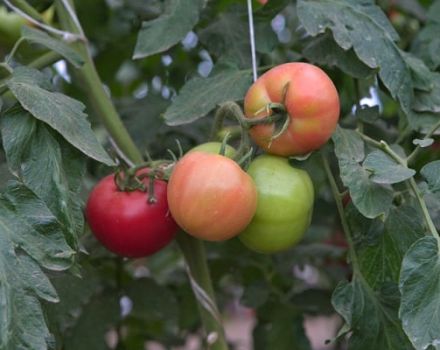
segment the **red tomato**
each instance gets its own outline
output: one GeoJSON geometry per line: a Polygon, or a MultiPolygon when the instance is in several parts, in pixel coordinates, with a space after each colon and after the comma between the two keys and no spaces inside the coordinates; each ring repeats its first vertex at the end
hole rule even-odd
{"type": "Polygon", "coordinates": [[[175,166],[169,180],[168,189],[168,201],[171,213],[178,224],[189,234],[201,239],[212,241],[222,241],[238,235],[250,222],[256,210],[257,200],[257,192],[252,178],[241,169],[233,160],[220,155],[197,151],[193,151],[184,156],[175,166]]]}
{"type": "MultiPolygon", "coordinates": [[[[160,180],[154,180],[154,194],[156,199],[155,203],[148,203],[148,194],[140,190],[125,192],[118,189],[114,181],[114,176],[110,175],[102,179],[91,192],[86,207],[86,217],[92,231],[98,240],[111,251],[119,255],[127,257],[141,257],[151,255],[166,246],[174,237],[179,228],[172,218],[168,208],[167,199],[167,182],[160,180]]],[[[149,178],[143,180],[148,187],[149,178]]]]}
{"type": "Polygon", "coordinates": [[[256,126],[250,129],[251,136],[255,142],[267,152],[275,155],[288,156],[303,155],[319,148],[326,143],[335,129],[339,118],[340,106],[338,93],[333,83],[324,71],[310,63],[296,63],[282,64],[266,72],[252,85],[245,96],[244,105],[245,113],[248,118],[262,117],[270,115],[264,109],[269,103],[283,103],[290,118],[288,129],[275,139],[271,140],[274,133],[275,126],[271,124],[256,126]]]}

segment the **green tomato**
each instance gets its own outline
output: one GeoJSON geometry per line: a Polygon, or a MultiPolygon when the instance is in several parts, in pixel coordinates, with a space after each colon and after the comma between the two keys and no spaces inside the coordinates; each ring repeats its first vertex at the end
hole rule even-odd
{"type": "Polygon", "coordinates": [[[262,155],[251,162],[248,172],[256,184],[258,196],[256,213],[251,222],[239,236],[240,240],[250,249],[263,253],[272,253],[285,250],[299,242],[310,225],[314,200],[314,191],[311,179],[306,171],[292,167],[286,158],[269,155],[262,155]]]}
{"type": "MultiPolygon", "coordinates": [[[[191,149],[190,152],[195,151],[201,151],[206,153],[215,154],[219,154],[220,152],[221,147],[222,143],[220,142],[208,142],[199,145],[191,149]]],[[[235,156],[236,152],[236,151],[232,146],[226,145],[225,152],[225,156],[229,158],[233,158],[235,156]]]]}
{"type": "Polygon", "coordinates": [[[0,6],[0,43],[8,46],[12,46],[20,37],[21,32],[21,28],[26,22],[26,20],[17,14],[13,12],[8,12],[4,6],[0,6]]]}

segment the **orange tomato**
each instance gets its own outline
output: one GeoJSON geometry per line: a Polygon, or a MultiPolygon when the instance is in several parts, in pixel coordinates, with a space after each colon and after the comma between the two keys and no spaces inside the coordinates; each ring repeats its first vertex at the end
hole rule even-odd
{"type": "Polygon", "coordinates": [[[210,241],[223,241],[238,235],[250,222],[255,213],[257,204],[257,193],[255,185],[251,177],[239,167],[237,163],[224,156],[197,151],[193,151],[181,158],[174,168],[170,177],[168,185],[168,203],[172,216],[181,228],[194,237],[210,241]]]}
{"type": "Polygon", "coordinates": [[[283,64],[273,68],[261,76],[250,88],[245,96],[244,105],[245,113],[248,118],[262,117],[269,116],[272,112],[265,109],[271,103],[283,103],[290,119],[288,128],[277,139],[272,139],[275,129],[274,124],[259,125],[250,128],[250,134],[254,141],[268,153],[283,156],[293,156],[306,154],[323,146],[328,140],[335,129],[339,118],[340,106],[338,93],[333,83],[326,73],[312,64],[295,62],[283,64]]]}

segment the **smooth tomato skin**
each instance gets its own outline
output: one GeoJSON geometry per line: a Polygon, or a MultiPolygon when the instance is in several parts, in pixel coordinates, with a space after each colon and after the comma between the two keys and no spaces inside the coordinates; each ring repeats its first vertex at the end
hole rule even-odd
{"type": "MultiPolygon", "coordinates": [[[[199,145],[191,149],[189,152],[199,151],[212,154],[219,154],[221,147],[222,143],[220,142],[208,142],[199,145]]],[[[233,158],[235,156],[236,152],[235,148],[229,145],[226,145],[225,150],[225,156],[229,158],[233,158]]]]}
{"type": "Polygon", "coordinates": [[[21,31],[21,27],[26,24],[26,20],[19,15],[13,12],[8,12],[4,6],[0,6],[0,44],[3,44],[9,47],[13,45],[20,37],[21,31]]]}
{"type": "Polygon", "coordinates": [[[281,135],[271,142],[271,138],[274,132],[274,124],[260,125],[250,128],[250,134],[253,140],[268,153],[283,156],[290,156],[303,155],[320,148],[326,143],[334,131],[338,122],[340,110],[339,96],[335,86],[326,73],[316,66],[306,63],[295,62],[280,65],[271,69],[261,76],[250,88],[245,96],[244,105],[245,113],[248,118],[263,117],[269,115],[265,112],[259,112],[272,102],[282,104],[284,92],[286,97],[284,103],[290,118],[289,128],[281,135]]]}
{"type": "Polygon", "coordinates": [[[168,185],[168,201],[171,213],[179,226],[189,234],[197,238],[210,241],[222,241],[233,237],[240,233],[250,222],[256,210],[257,192],[253,181],[249,175],[241,169],[237,163],[224,156],[197,151],[193,151],[185,155],[175,166],[171,174],[168,185]]]}
{"type": "MultiPolygon", "coordinates": [[[[148,203],[148,194],[139,190],[128,192],[120,191],[115,184],[113,175],[109,175],[100,181],[91,192],[86,205],[86,217],[91,230],[99,241],[109,250],[121,256],[134,258],[148,256],[160,250],[173,240],[178,228],[169,211],[167,201],[167,182],[160,180],[155,180],[154,187],[154,193],[157,200],[156,203],[148,203]]],[[[149,180],[144,178],[146,186],[149,180]]]]}
{"type": "Polygon", "coordinates": [[[285,158],[269,155],[262,155],[251,162],[248,172],[255,182],[258,194],[258,203],[256,213],[252,221],[243,232],[239,235],[239,239],[249,248],[260,253],[274,253],[288,249],[300,241],[309,226],[311,221],[314,199],[314,191],[312,182],[306,171],[292,167],[285,158]]]}

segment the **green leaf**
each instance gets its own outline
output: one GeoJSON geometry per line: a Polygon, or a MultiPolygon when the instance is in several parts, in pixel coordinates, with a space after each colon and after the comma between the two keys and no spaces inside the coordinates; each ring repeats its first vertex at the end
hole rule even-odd
{"type": "Polygon", "coordinates": [[[431,90],[427,92],[425,91],[416,91],[414,98],[414,102],[412,107],[415,111],[422,112],[432,112],[436,113],[440,112],[440,73],[430,72],[433,82],[433,86],[431,90]]]}
{"type": "Polygon", "coordinates": [[[81,277],[66,273],[52,273],[50,280],[58,293],[60,301],[59,303],[44,303],[44,311],[47,319],[50,332],[56,337],[57,345],[61,347],[63,343],[64,338],[75,325],[81,313],[83,307],[87,305],[92,299],[96,295],[102,290],[103,284],[100,278],[100,271],[96,268],[91,266],[82,260],[81,263],[81,277]]]}
{"type": "Polygon", "coordinates": [[[430,236],[419,239],[408,251],[403,261],[400,277],[400,281],[401,303],[399,313],[405,331],[416,349],[427,349],[430,345],[435,349],[440,349],[440,265],[439,244],[436,238],[430,236]]]}
{"type": "Polygon", "coordinates": [[[98,295],[90,300],[81,310],[81,314],[73,328],[66,337],[64,347],[67,350],[89,349],[98,350],[106,350],[110,349],[107,345],[105,336],[110,329],[115,327],[120,317],[119,297],[116,290],[102,295],[98,295]]]}
{"type": "Polygon", "coordinates": [[[26,26],[22,26],[22,38],[32,43],[43,45],[53,51],[57,52],[67,60],[74,66],[78,68],[84,64],[84,60],[82,58],[74,49],[69,46],[64,42],[60,40],[54,39],[44,32],[37,29],[26,26]]]}
{"type": "Polygon", "coordinates": [[[272,349],[283,350],[310,350],[311,348],[303,327],[304,319],[293,310],[291,305],[287,305],[271,303],[266,305],[258,310],[258,325],[253,329],[254,345],[254,350],[261,350],[272,349]]]}
{"type": "Polygon", "coordinates": [[[434,139],[430,138],[427,138],[423,139],[414,139],[412,142],[413,144],[421,147],[424,148],[431,146],[434,143],[434,139]]]}
{"type": "Polygon", "coordinates": [[[0,306],[0,348],[7,350],[21,349],[25,350],[46,349],[50,336],[38,298],[51,302],[58,302],[58,296],[40,266],[52,270],[63,270],[71,266],[73,253],[65,241],[61,227],[44,203],[24,186],[11,184],[0,196],[0,306]]]}
{"type": "Polygon", "coordinates": [[[365,156],[364,144],[362,140],[358,134],[353,130],[341,128],[340,126],[337,126],[336,130],[333,137],[333,141],[335,145],[335,151],[338,158],[349,161],[353,161],[357,163],[361,162],[365,156]]]}
{"type": "Polygon", "coordinates": [[[170,290],[158,284],[152,279],[143,278],[133,281],[125,290],[127,296],[130,298],[133,303],[133,309],[130,315],[134,317],[149,321],[154,321],[163,323],[165,325],[174,327],[178,324],[179,311],[177,301],[173,294],[170,290]]]}
{"type": "Polygon", "coordinates": [[[385,284],[379,291],[373,291],[369,285],[360,277],[355,275],[351,282],[343,282],[339,283],[334,292],[332,299],[332,303],[335,309],[344,319],[350,328],[352,333],[349,339],[349,349],[356,350],[369,350],[373,349],[390,350],[414,350],[401,327],[397,312],[399,303],[399,296],[397,286],[392,284],[385,284]]]}
{"type": "Polygon", "coordinates": [[[363,122],[372,124],[376,122],[376,121],[380,116],[379,107],[377,106],[372,106],[372,107],[364,105],[360,105],[362,106],[357,106],[356,109],[355,113],[356,117],[363,121],[363,122]]]}
{"type": "Polygon", "coordinates": [[[353,49],[345,50],[338,46],[330,34],[326,32],[326,34],[317,36],[306,45],[303,51],[304,56],[309,60],[320,65],[326,65],[330,67],[335,67],[352,76],[359,79],[364,79],[372,75],[375,71],[359,60],[353,49]]]}
{"type": "Polygon", "coordinates": [[[432,90],[433,86],[432,73],[422,60],[416,57],[409,53],[402,52],[409,67],[411,72],[413,83],[415,89],[428,92],[432,90]]]}
{"type": "Polygon", "coordinates": [[[392,184],[401,182],[406,180],[414,176],[416,172],[414,170],[397,163],[391,158],[387,154],[380,150],[376,150],[368,154],[366,158],[363,163],[364,168],[371,173],[370,178],[373,182],[380,184],[392,184]]]}
{"type": "Polygon", "coordinates": [[[359,164],[365,157],[363,141],[355,131],[338,127],[332,137],[335,147],[335,152],[338,160],[340,171],[340,176],[344,184],[349,189],[350,195],[354,204],[363,215],[368,218],[373,218],[378,216],[387,212],[391,205],[393,197],[392,190],[375,183],[370,178],[370,174],[359,164]]]}
{"type": "Polygon", "coordinates": [[[188,81],[182,88],[170,107],[166,110],[164,118],[168,125],[179,125],[192,122],[197,119],[204,116],[219,104],[227,101],[234,100],[234,101],[243,99],[246,92],[252,82],[251,71],[226,70],[208,78],[194,78],[188,81]]]}
{"type": "Polygon", "coordinates": [[[379,289],[385,283],[398,283],[401,264],[404,256],[406,252],[413,243],[424,235],[425,230],[423,224],[423,218],[412,206],[406,205],[391,209],[384,224],[380,219],[370,220],[365,218],[358,212],[354,210],[348,210],[348,220],[356,245],[356,254],[358,255],[361,272],[364,278],[373,289],[379,289]]]}
{"type": "Polygon", "coordinates": [[[235,62],[239,68],[247,68],[251,67],[251,56],[249,40],[249,31],[247,23],[243,19],[242,14],[233,12],[234,13],[221,13],[216,21],[213,22],[198,33],[200,41],[206,46],[210,53],[227,61],[235,62]]]}
{"type": "Polygon", "coordinates": [[[134,53],[133,58],[138,59],[150,56],[167,50],[184,38],[187,33],[192,30],[198,21],[200,12],[204,4],[203,0],[186,1],[184,0],[166,0],[164,12],[159,18],[146,22],[142,22],[142,27],[139,33],[134,53]]]}
{"type": "Polygon", "coordinates": [[[411,128],[425,134],[439,121],[439,117],[438,113],[428,112],[418,112],[412,109],[407,115],[408,119],[408,123],[411,128]]]}
{"type": "Polygon", "coordinates": [[[33,117],[19,106],[6,110],[0,121],[3,147],[5,151],[10,171],[18,177],[22,182],[42,199],[51,211],[64,226],[69,236],[69,242],[73,247],[77,247],[77,240],[83,229],[83,217],[81,202],[78,198],[82,180],[85,170],[85,157],[47,126],[33,117]]]}
{"type": "Polygon", "coordinates": [[[412,42],[411,52],[421,58],[432,70],[436,70],[440,65],[440,56],[437,54],[440,50],[440,38],[438,34],[440,31],[440,1],[434,1],[431,6],[427,14],[428,21],[421,31],[417,33],[416,39],[412,42]]]}
{"type": "Polygon", "coordinates": [[[258,308],[266,302],[269,297],[270,293],[270,288],[265,281],[259,280],[245,286],[241,299],[241,303],[246,306],[252,308],[258,308]]]}
{"type": "Polygon", "coordinates": [[[314,0],[310,1],[300,0],[297,5],[299,19],[306,30],[310,35],[315,36],[330,29],[337,44],[345,50],[353,49],[362,62],[371,68],[379,68],[379,76],[393,97],[399,100],[403,110],[408,113],[410,109],[413,93],[412,70],[405,53],[394,43],[400,38],[381,9],[370,0],[359,0],[355,1],[349,0],[314,0]]]}
{"type": "Polygon", "coordinates": [[[432,192],[439,192],[440,190],[440,160],[436,160],[425,165],[420,171],[421,175],[425,178],[428,184],[429,188],[432,192]]]}
{"type": "MultiPolygon", "coordinates": [[[[254,30],[256,39],[256,51],[262,53],[267,54],[271,54],[276,47],[279,42],[277,37],[275,33],[268,22],[264,21],[265,22],[255,22],[255,26],[254,30]]],[[[249,48],[250,43],[248,43],[248,52],[249,48]]]]}
{"type": "Polygon", "coordinates": [[[47,124],[61,134],[67,141],[86,155],[98,161],[108,165],[114,165],[113,161],[99,143],[88,122],[87,117],[84,113],[85,106],[80,102],[60,93],[47,91],[41,87],[42,75],[39,71],[25,67],[19,67],[14,70],[13,76],[6,83],[11,91],[25,110],[26,110],[36,118],[47,124]]]}

